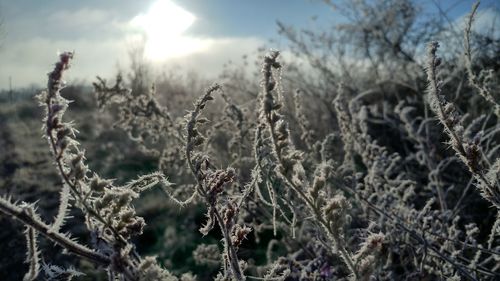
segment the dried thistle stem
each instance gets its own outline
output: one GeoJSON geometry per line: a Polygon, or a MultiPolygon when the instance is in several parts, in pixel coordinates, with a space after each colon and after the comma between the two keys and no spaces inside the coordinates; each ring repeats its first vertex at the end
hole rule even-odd
{"type": "Polygon", "coordinates": [[[58,232],[52,232],[50,226],[44,223],[37,217],[28,213],[26,209],[12,203],[4,198],[0,197],[0,212],[1,212],[18,220],[24,224],[32,228],[42,235],[49,239],[51,241],[59,245],[70,252],[78,256],[93,262],[98,265],[107,266],[111,263],[109,258],[86,247],[72,240],[69,237],[58,232]]]}
{"type": "Polygon", "coordinates": [[[190,114],[187,121],[186,128],[187,132],[185,152],[186,158],[190,169],[197,181],[196,188],[196,192],[205,199],[207,204],[212,211],[222,233],[225,247],[224,247],[234,278],[239,281],[245,280],[245,278],[240,267],[236,250],[231,240],[230,231],[224,221],[216,204],[215,194],[209,190],[206,190],[205,184],[203,180],[205,176],[201,169],[195,167],[195,161],[193,158],[193,152],[196,146],[200,145],[203,141],[203,137],[197,131],[196,126],[198,118],[207,102],[213,99],[212,94],[216,91],[220,89],[220,85],[216,84],[209,88],[203,96],[196,102],[194,110],[190,114]]]}
{"type": "MultiPolygon", "coordinates": [[[[262,103],[261,114],[264,114],[265,121],[271,137],[274,152],[279,166],[284,171],[286,166],[278,143],[278,138],[276,130],[276,123],[273,119],[273,111],[279,109],[274,102],[274,98],[272,92],[275,86],[275,81],[272,80],[272,69],[282,67],[277,60],[279,55],[279,51],[273,51],[265,57],[262,71],[263,75],[262,90],[262,103]]],[[[317,221],[327,233],[327,237],[331,240],[338,249],[342,258],[355,278],[358,278],[358,273],[357,271],[351,255],[341,240],[338,234],[330,226],[323,216],[319,207],[315,204],[313,200],[306,195],[302,189],[298,186],[285,173],[280,173],[282,178],[288,186],[292,188],[306,204],[310,209],[317,221]]]]}

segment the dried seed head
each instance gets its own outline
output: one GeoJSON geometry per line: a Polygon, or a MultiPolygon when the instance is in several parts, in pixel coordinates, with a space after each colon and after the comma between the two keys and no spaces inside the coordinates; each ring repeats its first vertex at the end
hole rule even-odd
{"type": "Polygon", "coordinates": [[[251,228],[244,225],[244,226],[237,224],[233,229],[233,233],[231,239],[233,246],[238,247],[239,247],[248,234],[251,232],[251,228]]]}
{"type": "Polygon", "coordinates": [[[105,189],[110,187],[112,183],[112,180],[105,180],[96,175],[94,175],[90,182],[90,184],[89,186],[92,191],[97,192],[104,192],[105,189]]]}
{"type": "Polygon", "coordinates": [[[335,195],[333,198],[329,199],[323,208],[323,217],[329,224],[333,231],[338,231],[343,229],[346,222],[348,218],[348,211],[351,207],[351,205],[347,199],[342,195],[335,195]]]}

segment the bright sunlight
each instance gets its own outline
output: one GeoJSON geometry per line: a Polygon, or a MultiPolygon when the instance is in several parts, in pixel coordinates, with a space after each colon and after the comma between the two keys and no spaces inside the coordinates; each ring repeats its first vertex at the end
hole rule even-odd
{"type": "Polygon", "coordinates": [[[183,56],[200,51],[206,48],[207,42],[204,40],[188,37],[182,34],[195,22],[196,18],[193,14],[169,0],[159,0],[153,3],[146,14],[141,14],[135,17],[132,21],[132,25],[139,27],[145,34],[146,38],[145,53],[146,57],[154,61],[161,61],[170,58],[183,56]]]}

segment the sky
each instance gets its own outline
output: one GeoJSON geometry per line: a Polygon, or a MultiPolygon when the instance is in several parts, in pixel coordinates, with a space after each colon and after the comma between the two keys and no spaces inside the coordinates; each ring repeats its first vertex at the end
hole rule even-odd
{"type": "MultiPolygon", "coordinates": [[[[331,24],[339,20],[339,15],[319,0],[108,0],[69,1],[65,0],[0,0],[0,90],[9,88],[9,80],[14,88],[44,85],[47,74],[60,51],[75,51],[75,59],[67,80],[90,84],[96,75],[110,78],[120,69],[126,69],[129,63],[129,52],[144,43],[144,54],[147,60],[158,68],[164,67],[204,73],[207,78],[215,78],[222,68],[223,64],[230,60],[236,62],[245,54],[255,54],[258,47],[265,46],[287,51],[287,40],[277,33],[276,20],[300,28],[305,28],[331,24]],[[312,21],[313,15],[318,20],[312,21]]],[[[452,19],[458,19],[468,13],[473,0],[421,0],[424,9],[435,10],[434,2],[438,2],[449,14],[452,19]]],[[[484,0],[481,8],[497,6],[499,0],[484,0]]]]}

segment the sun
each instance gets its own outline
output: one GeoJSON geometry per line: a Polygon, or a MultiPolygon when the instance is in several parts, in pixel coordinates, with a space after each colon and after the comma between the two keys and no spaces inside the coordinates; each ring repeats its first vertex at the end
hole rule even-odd
{"type": "Polygon", "coordinates": [[[190,37],[184,35],[185,31],[196,21],[196,16],[169,0],[159,0],[151,5],[147,13],[136,16],[132,21],[132,25],[141,29],[144,33],[146,37],[145,52],[146,57],[155,61],[161,61],[169,58],[182,56],[199,51],[204,48],[202,40],[190,37]]]}

